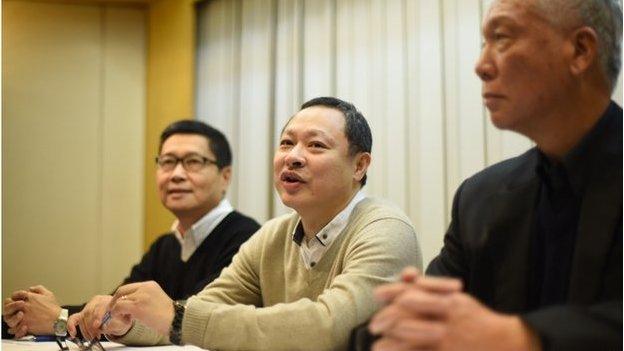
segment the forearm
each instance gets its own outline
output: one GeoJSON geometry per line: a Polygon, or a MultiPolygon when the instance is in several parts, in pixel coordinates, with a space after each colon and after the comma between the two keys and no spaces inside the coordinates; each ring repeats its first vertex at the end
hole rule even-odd
{"type": "Polygon", "coordinates": [[[374,312],[374,305],[371,300],[358,306],[354,302],[343,301],[341,308],[337,308],[338,301],[331,302],[320,300],[315,302],[308,299],[262,308],[246,305],[226,305],[193,299],[188,301],[182,328],[182,338],[184,343],[196,345],[203,348],[237,350],[249,349],[260,350],[324,350],[344,348],[350,328],[374,312]]]}

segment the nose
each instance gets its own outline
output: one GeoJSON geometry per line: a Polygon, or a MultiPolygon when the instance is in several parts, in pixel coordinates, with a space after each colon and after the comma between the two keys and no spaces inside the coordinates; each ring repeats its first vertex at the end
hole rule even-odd
{"type": "Polygon", "coordinates": [[[305,164],[305,158],[303,155],[302,148],[296,145],[290,149],[285,156],[285,163],[289,169],[302,168],[305,164]]]}
{"type": "Polygon", "coordinates": [[[480,55],[475,65],[475,71],[478,77],[484,82],[492,80],[496,75],[496,68],[492,60],[490,52],[488,47],[484,46],[481,51],[480,55]]]}
{"type": "Polygon", "coordinates": [[[180,182],[186,179],[187,173],[186,175],[186,170],[185,170],[181,161],[176,164],[174,168],[171,172],[171,180],[174,182],[180,182]]]}

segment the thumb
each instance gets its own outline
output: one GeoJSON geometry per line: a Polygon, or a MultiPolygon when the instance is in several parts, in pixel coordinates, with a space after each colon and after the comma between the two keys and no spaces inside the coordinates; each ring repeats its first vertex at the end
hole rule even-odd
{"type": "Polygon", "coordinates": [[[33,286],[28,289],[31,293],[32,292],[44,295],[52,295],[53,293],[42,285],[35,285],[37,286],[33,286]]]}
{"type": "Polygon", "coordinates": [[[77,333],[76,325],[77,323],[80,319],[82,315],[82,313],[75,313],[77,314],[72,314],[68,319],[68,331],[72,338],[75,338],[77,333]]]}

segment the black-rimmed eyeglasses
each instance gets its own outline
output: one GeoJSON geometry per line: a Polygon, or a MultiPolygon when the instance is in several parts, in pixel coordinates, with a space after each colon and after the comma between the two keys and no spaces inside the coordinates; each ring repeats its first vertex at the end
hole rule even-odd
{"type": "Polygon", "coordinates": [[[213,164],[217,165],[217,162],[206,157],[199,155],[195,154],[192,154],[179,158],[173,155],[162,155],[155,158],[155,160],[160,170],[167,172],[174,170],[177,164],[181,162],[184,169],[189,172],[197,172],[203,169],[206,165],[213,164]]]}
{"type": "Polygon", "coordinates": [[[64,337],[60,337],[56,336],[56,341],[59,347],[60,347],[60,351],[66,351],[71,350],[67,344],[67,340],[77,345],[78,350],[85,351],[106,351],[97,338],[91,341],[86,341],[79,338],[64,337]]]}

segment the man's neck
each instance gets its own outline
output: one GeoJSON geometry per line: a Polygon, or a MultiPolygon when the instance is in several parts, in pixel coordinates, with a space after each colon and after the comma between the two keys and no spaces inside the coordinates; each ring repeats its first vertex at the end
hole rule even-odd
{"type": "Polygon", "coordinates": [[[312,239],[334,218],[343,210],[346,208],[361,188],[357,187],[353,192],[342,198],[342,201],[336,201],[337,205],[329,207],[317,206],[321,208],[314,208],[304,212],[305,213],[299,212],[306,242],[312,239]]]}
{"type": "Polygon", "coordinates": [[[211,208],[206,211],[203,211],[196,214],[190,214],[183,216],[177,216],[178,224],[177,228],[183,238],[186,232],[191,229],[192,226],[196,223],[208,213],[215,208],[211,208]]]}
{"type": "Polygon", "coordinates": [[[544,116],[539,124],[532,133],[527,133],[527,136],[533,140],[541,151],[549,158],[555,160],[562,160],[564,156],[570,152],[595,125],[602,115],[610,103],[610,98],[606,96],[589,99],[570,101],[566,107],[553,112],[550,116],[544,116]]]}

